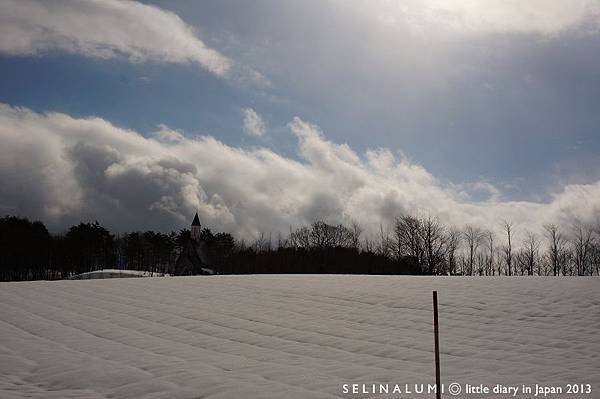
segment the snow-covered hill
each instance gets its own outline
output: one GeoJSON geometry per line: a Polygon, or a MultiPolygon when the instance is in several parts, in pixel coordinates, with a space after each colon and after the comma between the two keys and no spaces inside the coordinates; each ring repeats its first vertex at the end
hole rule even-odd
{"type": "MultiPolygon", "coordinates": [[[[465,384],[544,385],[561,386],[571,383],[591,384],[594,391],[586,395],[556,395],[552,398],[600,398],[600,280],[596,278],[445,278],[375,276],[230,276],[11,283],[0,283],[0,397],[79,398],[287,398],[380,397],[376,394],[351,394],[352,384],[388,383],[402,386],[434,382],[431,289],[439,290],[443,382],[465,384]]],[[[389,395],[389,397],[430,398],[434,395],[389,395]]],[[[504,398],[509,396],[461,395],[457,397],[504,398]]]]}

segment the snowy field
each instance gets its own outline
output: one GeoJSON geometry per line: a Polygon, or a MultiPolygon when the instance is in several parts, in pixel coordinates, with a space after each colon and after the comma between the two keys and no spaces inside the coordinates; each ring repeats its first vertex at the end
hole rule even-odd
{"type": "MultiPolygon", "coordinates": [[[[600,279],[594,278],[444,278],[374,276],[232,276],[144,278],[47,282],[0,283],[0,398],[334,398],[399,397],[430,398],[435,395],[404,394],[400,395],[351,394],[352,384],[409,384],[434,383],[431,290],[438,289],[440,298],[440,322],[443,383],[484,384],[564,386],[575,383],[592,384],[592,394],[547,396],[555,398],[600,398],[600,279]],[[350,393],[344,393],[344,384],[349,384],[350,393]]],[[[510,395],[460,395],[456,397],[506,398],[510,395]]],[[[535,397],[518,393],[515,397],[535,397]]]]}
{"type": "Polygon", "coordinates": [[[78,274],[69,279],[75,280],[90,279],[100,279],[121,278],[144,277],[162,277],[165,275],[162,273],[158,273],[146,271],[129,270],[113,269],[103,269],[101,270],[78,274]]]}

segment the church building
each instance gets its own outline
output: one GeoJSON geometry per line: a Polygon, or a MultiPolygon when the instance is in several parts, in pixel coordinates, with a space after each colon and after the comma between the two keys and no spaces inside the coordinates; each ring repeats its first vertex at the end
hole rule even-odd
{"type": "Polygon", "coordinates": [[[196,213],[191,225],[190,235],[183,245],[182,251],[179,255],[175,267],[176,275],[210,275],[215,274],[214,270],[210,266],[210,260],[208,254],[208,248],[205,241],[202,240],[201,235],[202,230],[198,215],[196,213]]]}

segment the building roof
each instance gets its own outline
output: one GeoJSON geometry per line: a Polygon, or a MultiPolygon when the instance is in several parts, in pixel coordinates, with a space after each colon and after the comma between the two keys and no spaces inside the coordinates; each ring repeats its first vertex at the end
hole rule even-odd
{"type": "Polygon", "coordinates": [[[201,225],[198,217],[198,214],[196,213],[192,223],[191,225],[194,226],[199,226],[201,225]]]}
{"type": "Polygon", "coordinates": [[[175,267],[175,275],[215,274],[215,270],[210,267],[207,244],[203,241],[196,241],[192,239],[186,239],[183,248],[177,259],[175,267]]]}

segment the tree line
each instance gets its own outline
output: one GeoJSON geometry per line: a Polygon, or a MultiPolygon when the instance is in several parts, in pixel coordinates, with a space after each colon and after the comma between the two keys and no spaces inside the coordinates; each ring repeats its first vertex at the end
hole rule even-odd
{"type": "MultiPolygon", "coordinates": [[[[251,242],[236,239],[229,233],[213,233],[208,227],[202,230],[201,238],[206,244],[211,268],[220,274],[295,273],[453,275],[473,276],[562,275],[579,276],[600,274],[600,227],[577,222],[565,229],[553,224],[545,225],[543,234],[521,231],[519,243],[515,239],[518,226],[508,221],[501,225],[501,234],[470,225],[460,228],[445,225],[436,218],[403,215],[396,218],[388,229],[381,226],[376,236],[366,236],[356,223],[334,225],[319,221],[289,231],[287,235],[261,235],[251,242]]],[[[168,233],[150,231],[114,234],[97,222],[74,225],[62,234],[50,234],[43,223],[13,216],[0,218],[0,280],[6,281],[68,278],[76,274],[103,269],[118,269],[139,270],[176,275],[175,263],[191,233],[186,229],[168,233]]]]}

